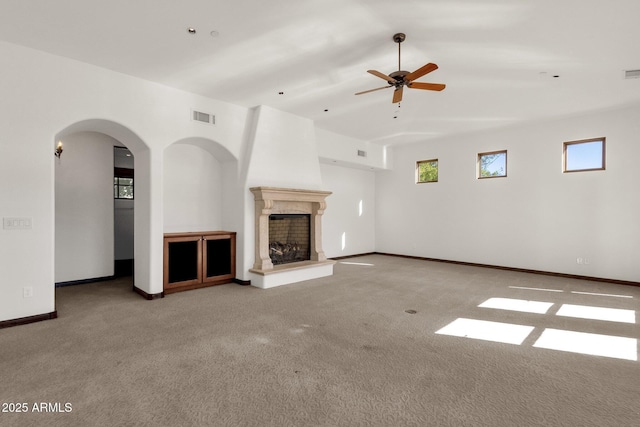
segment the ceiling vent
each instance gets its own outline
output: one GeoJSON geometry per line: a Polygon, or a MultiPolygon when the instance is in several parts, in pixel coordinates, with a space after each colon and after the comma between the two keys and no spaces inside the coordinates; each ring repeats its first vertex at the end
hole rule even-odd
{"type": "Polygon", "coordinates": [[[357,150],[357,155],[360,157],[366,157],[366,151],[361,150],[357,150]]]}
{"type": "Polygon", "coordinates": [[[214,125],[215,125],[215,115],[195,110],[191,110],[191,120],[209,124],[214,125]]]}
{"type": "Polygon", "coordinates": [[[629,79],[640,78],[640,69],[636,69],[638,70],[626,70],[625,73],[625,79],[629,79]]]}

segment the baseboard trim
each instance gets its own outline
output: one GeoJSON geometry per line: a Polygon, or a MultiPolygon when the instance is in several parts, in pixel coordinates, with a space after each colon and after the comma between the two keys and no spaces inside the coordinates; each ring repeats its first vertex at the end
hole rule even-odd
{"type": "Polygon", "coordinates": [[[153,300],[163,298],[165,297],[164,292],[154,294],[150,294],[137,287],[134,284],[133,288],[133,291],[147,300],[153,300]]]}
{"type": "Polygon", "coordinates": [[[526,273],[575,279],[584,280],[630,286],[640,286],[640,282],[622,280],[578,275],[537,270],[519,268],[493,265],[459,261],[448,260],[416,256],[397,254],[379,252],[375,252],[375,254],[420,260],[437,262],[479,267],[503,270],[526,273]]]}
{"type": "Polygon", "coordinates": [[[242,286],[250,286],[251,284],[251,280],[243,280],[235,278],[232,279],[233,283],[234,283],[238,284],[242,286]]]}
{"type": "Polygon", "coordinates": [[[351,258],[364,256],[378,254],[375,252],[369,252],[367,253],[363,253],[351,255],[341,256],[336,257],[332,257],[329,259],[335,260],[339,260],[351,258]]]}
{"type": "Polygon", "coordinates": [[[38,315],[31,316],[15,319],[0,321],[0,329],[17,326],[33,323],[41,321],[54,319],[57,318],[57,310],[52,312],[38,315]]]}
{"type": "Polygon", "coordinates": [[[113,280],[117,277],[113,274],[112,276],[108,276],[93,278],[79,280],[63,282],[59,282],[55,283],[55,288],[70,286],[80,285],[98,282],[113,280]]]}

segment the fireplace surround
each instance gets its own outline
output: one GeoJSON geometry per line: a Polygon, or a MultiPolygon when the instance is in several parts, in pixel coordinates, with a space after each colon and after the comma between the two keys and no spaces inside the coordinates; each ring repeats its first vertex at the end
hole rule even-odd
{"type": "Polygon", "coordinates": [[[332,192],[324,191],[269,187],[254,187],[249,190],[254,194],[255,204],[255,260],[253,268],[248,271],[254,274],[254,280],[259,287],[269,287],[333,274],[333,267],[334,261],[327,259],[322,247],[322,216],[326,208],[325,200],[332,192]],[[274,215],[309,215],[309,253],[308,260],[275,265],[270,257],[269,218],[274,215]]]}

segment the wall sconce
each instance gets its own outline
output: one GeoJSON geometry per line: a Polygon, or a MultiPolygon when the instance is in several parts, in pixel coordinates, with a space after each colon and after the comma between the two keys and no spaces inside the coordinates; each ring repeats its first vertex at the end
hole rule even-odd
{"type": "Polygon", "coordinates": [[[59,141],[56,148],[54,152],[54,154],[59,160],[63,151],[62,144],[62,143],[63,142],[59,141]]]}

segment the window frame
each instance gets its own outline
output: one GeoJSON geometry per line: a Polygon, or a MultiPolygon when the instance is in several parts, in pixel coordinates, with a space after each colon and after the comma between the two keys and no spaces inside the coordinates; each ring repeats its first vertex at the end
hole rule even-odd
{"type": "Polygon", "coordinates": [[[431,183],[437,183],[439,179],[439,159],[435,158],[435,159],[424,160],[420,160],[416,162],[415,171],[415,180],[416,184],[431,183]],[[436,180],[426,181],[421,181],[420,178],[420,164],[425,163],[432,163],[435,162],[437,171],[437,176],[436,180]]]}
{"type": "Polygon", "coordinates": [[[508,150],[504,149],[505,150],[499,150],[487,152],[482,152],[477,154],[476,167],[477,165],[477,179],[501,178],[506,178],[508,169],[508,150]],[[482,176],[481,173],[482,172],[481,167],[481,160],[482,156],[496,154],[500,154],[504,152],[505,158],[504,175],[482,176]]]}
{"type": "Polygon", "coordinates": [[[606,137],[602,137],[598,138],[593,138],[581,140],[563,142],[563,173],[583,172],[594,171],[599,171],[606,170],[606,137]],[[602,142],[601,167],[594,168],[576,169],[567,169],[567,161],[568,157],[567,152],[569,146],[590,143],[594,142],[602,142]]]}
{"type": "MultiPolygon", "coordinates": [[[[126,168],[119,168],[115,167],[114,170],[114,199],[119,200],[135,200],[135,191],[134,170],[126,168]],[[132,197],[128,198],[124,197],[119,197],[119,189],[121,186],[119,182],[120,178],[124,178],[133,180],[130,186],[132,190],[132,197]]],[[[129,185],[123,185],[123,187],[129,187],[129,185]]]]}

